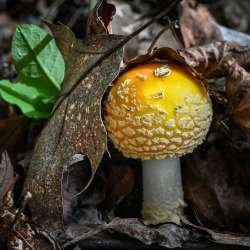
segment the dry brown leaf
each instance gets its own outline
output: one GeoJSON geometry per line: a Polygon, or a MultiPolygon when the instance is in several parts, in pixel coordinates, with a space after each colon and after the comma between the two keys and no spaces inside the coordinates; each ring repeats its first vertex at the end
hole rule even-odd
{"type": "Polygon", "coordinates": [[[225,77],[227,81],[225,93],[229,101],[228,108],[228,112],[232,117],[235,123],[244,131],[249,142],[250,140],[250,75],[243,67],[247,67],[249,64],[249,58],[244,56],[244,51],[247,55],[249,52],[249,46],[241,46],[235,43],[221,42],[215,42],[208,45],[195,47],[180,51],[179,54],[185,59],[186,63],[192,67],[205,78],[212,78],[225,77]]]}
{"type": "Polygon", "coordinates": [[[193,46],[204,45],[216,40],[222,40],[222,35],[220,31],[217,23],[211,15],[208,10],[204,5],[200,4],[193,0],[183,0],[180,5],[180,27],[184,43],[185,49],[193,46]]]}
{"type": "Polygon", "coordinates": [[[57,107],[53,115],[39,137],[27,176],[26,181],[25,190],[32,193],[33,197],[29,204],[34,220],[49,230],[63,230],[63,220],[62,222],[63,211],[61,183],[62,180],[63,168],[72,155],[79,153],[84,154],[90,159],[92,174],[92,179],[98,167],[106,148],[106,132],[101,117],[101,99],[108,86],[118,73],[122,56],[122,49],[115,52],[92,69],[92,65],[108,50],[117,45],[124,37],[107,34],[107,29],[99,13],[106,1],[98,1],[97,8],[93,13],[89,23],[94,28],[89,30],[95,34],[89,33],[87,38],[83,43],[75,38],[71,38],[72,32],[63,25],[51,27],[55,32],[57,42],[64,45],[59,48],[67,48],[64,56],[66,59],[66,73],[63,85],[63,93],[67,92],[72,86],[76,84],[81,76],[85,74],[85,78],[81,82],[67,98],[63,99],[61,105],[57,107]]]}
{"type": "Polygon", "coordinates": [[[227,81],[226,88],[226,95],[229,101],[229,105],[228,109],[233,118],[234,122],[244,131],[250,142],[250,74],[242,67],[249,68],[249,56],[250,46],[242,46],[236,43],[222,42],[218,42],[218,40],[223,40],[217,23],[210,14],[206,7],[191,0],[183,0],[181,4],[180,25],[186,49],[192,46],[197,46],[195,47],[181,51],[180,55],[184,57],[186,62],[187,63],[206,78],[211,78],[226,77],[227,81]]]}
{"type": "Polygon", "coordinates": [[[203,46],[198,46],[191,48],[179,50],[179,54],[185,61],[189,65],[205,78],[213,78],[226,77],[230,75],[232,70],[232,66],[229,66],[233,63],[232,58],[240,65],[245,68],[248,68],[250,64],[250,56],[249,58],[250,50],[250,46],[243,46],[237,43],[231,42],[217,41],[203,46]]]}

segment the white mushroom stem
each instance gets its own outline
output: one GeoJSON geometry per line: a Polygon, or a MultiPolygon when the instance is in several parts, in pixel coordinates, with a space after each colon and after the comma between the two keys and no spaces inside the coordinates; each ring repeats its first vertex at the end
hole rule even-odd
{"type": "Polygon", "coordinates": [[[170,159],[158,160],[146,160],[142,161],[143,173],[143,208],[142,210],[143,218],[149,220],[154,220],[158,222],[173,222],[177,224],[181,224],[181,216],[183,216],[183,209],[185,205],[182,184],[180,164],[180,158],[168,158],[170,159]]]}

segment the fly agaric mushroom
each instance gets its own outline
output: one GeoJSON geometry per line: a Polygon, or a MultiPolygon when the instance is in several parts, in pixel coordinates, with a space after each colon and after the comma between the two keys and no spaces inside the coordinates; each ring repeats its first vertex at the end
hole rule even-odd
{"type": "Polygon", "coordinates": [[[180,224],[183,213],[184,201],[179,157],[192,152],[194,148],[203,142],[209,129],[212,118],[212,107],[208,92],[202,82],[186,66],[171,64],[149,63],[134,67],[121,75],[114,84],[107,97],[106,106],[105,124],[110,138],[117,149],[122,152],[125,157],[133,158],[142,160],[143,174],[143,207],[142,212],[144,219],[154,220],[160,222],[172,222],[180,224]]]}

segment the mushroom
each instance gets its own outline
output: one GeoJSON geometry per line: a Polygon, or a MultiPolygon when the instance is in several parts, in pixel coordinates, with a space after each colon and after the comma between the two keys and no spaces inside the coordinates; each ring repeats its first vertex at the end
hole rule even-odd
{"type": "Polygon", "coordinates": [[[144,219],[160,222],[173,222],[177,224],[181,224],[181,218],[184,214],[183,209],[185,206],[181,176],[180,161],[179,157],[192,152],[197,146],[203,142],[208,132],[212,118],[212,105],[207,90],[202,82],[188,67],[171,63],[163,64],[158,62],[139,65],[121,74],[112,87],[107,97],[106,104],[105,124],[108,134],[116,148],[126,157],[142,160],[143,176],[143,205],[142,214],[144,219]]]}

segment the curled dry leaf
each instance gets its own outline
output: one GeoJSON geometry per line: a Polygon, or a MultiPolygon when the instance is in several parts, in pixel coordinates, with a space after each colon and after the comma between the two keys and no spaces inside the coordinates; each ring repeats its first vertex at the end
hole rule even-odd
{"type": "MultiPolygon", "coordinates": [[[[95,34],[88,33],[88,37],[83,43],[75,38],[70,30],[62,25],[52,25],[52,30],[56,30],[55,35],[60,48],[66,48],[65,55],[63,49],[62,52],[66,60],[66,72],[63,84],[63,93],[67,92],[72,86],[76,84],[81,76],[85,74],[85,77],[69,96],[63,100],[61,104],[56,110],[38,139],[26,179],[25,190],[31,192],[33,197],[29,203],[32,214],[35,221],[50,230],[63,230],[63,223],[62,219],[63,213],[62,195],[61,184],[64,164],[75,154],[80,153],[86,155],[89,159],[91,166],[92,173],[90,183],[98,167],[106,148],[106,132],[101,117],[101,99],[108,86],[118,73],[122,56],[122,49],[118,50],[104,60],[94,68],[91,67],[102,56],[104,52],[114,47],[124,37],[107,34],[107,28],[101,23],[102,17],[96,15],[96,9],[92,14],[98,18],[91,17],[90,25],[95,25],[99,28],[94,28],[95,34]]],[[[98,1],[103,3],[104,5],[97,4],[97,8],[105,7],[106,1],[98,1]]]]}
{"type": "Polygon", "coordinates": [[[229,101],[229,112],[232,116],[234,121],[245,133],[249,141],[250,139],[250,104],[249,100],[250,94],[250,75],[244,68],[249,68],[249,58],[250,46],[241,46],[240,44],[227,42],[218,42],[218,40],[222,40],[218,25],[204,5],[197,4],[194,0],[183,0],[181,4],[180,22],[181,30],[186,49],[192,46],[197,46],[195,47],[181,51],[180,55],[184,57],[186,62],[204,77],[207,78],[211,78],[226,77],[227,81],[226,88],[226,95],[229,101]]]}
{"type": "Polygon", "coordinates": [[[229,102],[228,108],[229,114],[231,114],[234,121],[245,133],[249,142],[250,140],[250,98],[250,74],[242,67],[248,67],[250,58],[245,55],[248,55],[250,50],[249,46],[241,46],[235,43],[221,42],[215,42],[208,45],[195,47],[180,51],[180,55],[185,59],[186,63],[195,69],[199,73],[206,78],[211,78],[226,77],[226,96],[229,102]]]}
{"type": "Polygon", "coordinates": [[[205,78],[209,78],[230,77],[232,69],[231,63],[232,64],[234,63],[233,59],[240,65],[245,68],[248,68],[250,65],[250,46],[242,46],[236,43],[232,42],[223,42],[225,41],[217,42],[219,41],[202,46],[198,46],[191,48],[187,49],[179,50],[179,54],[185,61],[189,65],[205,78]]]}
{"type": "Polygon", "coordinates": [[[183,0],[180,5],[180,27],[184,43],[185,48],[189,48],[189,47],[207,44],[213,41],[218,40],[222,40],[222,35],[220,31],[219,27],[217,23],[208,10],[204,5],[200,4],[193,0],[183,0]]]}

